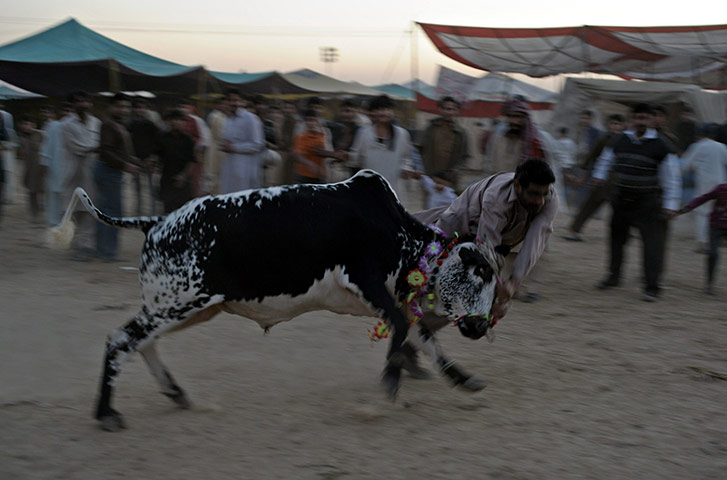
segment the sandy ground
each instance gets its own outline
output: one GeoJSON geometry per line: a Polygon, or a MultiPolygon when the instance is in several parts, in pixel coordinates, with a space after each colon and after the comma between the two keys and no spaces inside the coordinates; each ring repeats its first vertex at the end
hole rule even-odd
{"type": "Polygon", "coordinates": [[[159,390],[139,355],[132,356],[119,378],[115,405],[125,416],[130,428],[120,433],[103,433],[91,417],[106,335],[131,317],[140,305],[135,268],[143,236],[137,231],[122,232],[123,263],[76,263],[65,253],[43,248],[44,228],[27,220],[25,204],[6,206],[0,233],[0,479],[422,479],[723,479],[727,470],[727,382],[699,373],[690,366],[727,373],[727,261],[723,260],[716,297],[702,295],[704,257],[693,253],[690,218],[681,218],[674,224],[663,300],[653,305],[640,301],[638,241],[632,242],[624,286],[604,293],[592,288],[603,275],[605,223],[597,219],[587,226],[585,244],[567,243],[556,234],[542,264],[540,303],[515,302],[508,316],[497,326],[495,343],[465,339],[453,328],[439,334],[444,350],[489,385],[476,395],[451,389],[441,377],[419,382],[405,377],[398,402],[386,402],[378,383],[387,345],[370,343],[365,332],[376,320],[316,312],[277,326],[266,336],[253,321],[227,315],[161,340],[161,355],[195,405],[191,410],[178,410],[159,390]]]}

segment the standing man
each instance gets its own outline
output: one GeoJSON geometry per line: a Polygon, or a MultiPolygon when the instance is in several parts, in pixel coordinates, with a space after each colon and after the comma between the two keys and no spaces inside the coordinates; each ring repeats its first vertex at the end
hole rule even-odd
{"type": "MultiPolygon", "coordinates": [[[[125,124],[131,112],[131,103],[129,98],[121,93],[116,93],[108,109],[108,113],[101,126],[99,155],[93,173],[97,191],[96,195],[98,208],[108,215],[114,217],[122,217],[122,183],[123,171],[138,176],[138,160],[133,155],[133,146],[131,137],[126,129],[125,124]]],[[[108,262],[119,261],[118,254],[118,239],[119,229],[104,224],[96,221],[96,252],[100,259],[108,262]]]]}
{"type": "Polygon", "coordinates": [[[28,190],[30,211],[33,221],[37,223],[43,201],[43,195],[45,179],[45,168],[40,162],[40,158],[39,151],[42,140],[42,132],[36,129],[34,121],[28,116],[24,114],[19,124],[19,128],[17,158],[23,166],[23,185],[28,190]]]}
{"type": "Polygon", "coordinates": [[[46,169],[45,211],[47,224],[52,227],[60,222],[63,211],[63,190],[65,166],[64,152],[62,142],[62,124],[73,111],[72,106],[69,102],[64,102],[58,112],[58,119],[47,122],[44,128],[44,136],[40,151],[40,162],[46,169]]]}
{"type": "Polygon", "coordinates": [[[660,294],[659,278],[662,270],[664,234],[663,221],[675,215],[679,205],[679,177],[674,174],[675,170],[670,163],[669,147],[651,126],[653,121],[652,109],[649,104],[640,103],[632,108],[632,128],[617,137],[610,146],[606,147],[596,162],[593,176],[595,183],[600,184],[606,181],[610,173],[615,192],[612,197],[612,212],[610,239],[610,260],[608,277],[598,285],[598,289],[606,289],[619,285],[623,260],[623,249],[629,238],[631,227],[636,227],[640,232],[643,244],[645,289],[643,300],[654,302],[660,294]]]}
{"type": "MultiPolygon", "coordinates": [[[[72,105],[73,111],[62,124],[61,132],[64,170],[62,204],[68,204],[76,187],[81,187],[95,198],[95,188],[92,169],[97,157],[100,137],[101,121],[97,118],[90,114],[91,104],[88,94],[82,91],[77,91],[69,96],[69,101],[72,105]]],[[[93,218],[80,203],[73,214],[77,226],[72,243],[72,259],[79,261],[89,261],[95,254],[94,228],[95,222],[93,218]]]]}
{"type": "Polygon", "coordinates": [[[596,143],[591,151],[586,157],[581,165],[588,179],[587,194],[585,199],[569,228],[570,232],[564,238],[570,241],[583,241],[581,234],[581,230],[589,218],[600,208],[602,204],[609,200],[609,182],[592,182],[591,177],[593,170],[594,163],[598,158],[606,146],[625,130],[625,121],[623,116],[619,114],[613,114],[609,116],[608,125],[608,133],[600,138],[596,143]]]}
{"type": "MultiPolygon", "coordinates": [[[[692,144],[683,155],[682,173],[694,172],[695,182],[695,197],[703,195],[712,190],[716,185],[727,182],[727,146],[715,140],[718,133],[719,126],[715,124],[701,125],[698,131],[698,141],[692,144]]],[[[695,235],[697,242],[697,252],[704,253],[708,252],[709,227],[708,223],[709,209],[708,205],[701,205],[695,209],[695,235]]]]}
{"type": "Polygon", "coordinates": [[[206,162],[203,170],[204,182],[207,191],[213,195],[219,193],[219,178],[222,165],[226,154],[216,147],[222,140],[227,120],[231,113],[226,96],[219,100],[215,108],[207,115],[207,123],[210,130],[212,147],[208,149],[206,162]]]}
{"type": "Polygon", "coordinates": [[[156,152],[158,156],[161,169],[161,174],[159,188],[159,195],[164,207],[164,214],[172,212],[194,197],[192,187],[192,180],[191,173],[196,161],[194,150],[195,143],[191,136],[184,131],[186,119],[186,114],[180,110],[176,109],[165,114],[165,119],[169,126],[169,130],[164,132],[160,136],[156,152]]]}
{"type": "Polygon", "coordinates": [[[14,128],[14,120],[13,115],[6,111],[4,105],[0,99],[0,117],[4,134],[4,138],[0,142],[0,167],[3,171],[4,181],[5,183],[0,191],[0,202],[13,203],[17,194],[16,159],[16,150],[18,146],[18,139],[17,134],[14,128]]]}
{"type": "Polygon", "coordinates": [[[393,124],[394,117],[393,102],[386,94],[373,98],[368,108],[372,119],[372,125],[361,127],[358,131],[348,157],[352,166],[362,169],[368,168],[376,171],[385,177],[401,200],[403,189],[399,178],[407,177],[412,170],[410,164],[410,155],[411,149],[410,136],[407,130],[393,124]]]}
{"type": "Polygon", "coordinates": [[[504,106],[503,113],[506,119],[506,125],[502,128],[497,129],[492,135],[488,143],[488,152],[487,156],[493,173],[502,172],[514,172],[518,165],[529,158],[539,158],[545,160],[545,152],[542,140],[537,129],[533,124],[530,118],[530,108],[524,100],[512,99],[504,106]]]}
{"type": "Polygon", "coordinates": [[[136,216],[142,216],[142,194],[143,188],[142,184],[146,182],[149,194],[150,214],[156,216],[156,187],[153,179],[155,164],[154,152],[156,148],[160,131],[156,124],[150,119],[147,101],[143,99],[133,99],[132,104],[132,113],[131,120],[128,124],[128,131],[130,135],[133,147],[134,156],[139,160],[140,173],[133,178],[136,200],[136,216]]]}
{"type": "Polygon", "coordinates": [[[258,116],[244,109],[242,98],[237,90],[230,90],[227,94],[228,102],[233,113],[226,123],[223,139],[219,148],[228,155],[221,170],[220,185],[220,193],[229,193],[249,189],[262,188],[261,172],[262,164],[262,155],[266,148],[263,125],[258,116]]]}
{"type": "Polygon", "coordinates": [[[430,176],[435,172],[445,171],[451,178],[457,191],[457,170],[464,166],[469,155],[467,133],[456,123],[455,118],[460,110],[460,104],[452,96],[446,96],[439,101],[439,108],[440,116],[432,120],[423,133],[421,144],[421,153],[425,173],[430,176]]]}

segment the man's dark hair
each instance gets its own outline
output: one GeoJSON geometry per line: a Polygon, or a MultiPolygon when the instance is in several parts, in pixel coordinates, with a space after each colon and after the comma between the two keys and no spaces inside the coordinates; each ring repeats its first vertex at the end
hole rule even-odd
{"type": "Polygon", "coordinates": [[[450,96],[445,96],[440,100],[438,104],[440,108],[445,102],[450,102],[455,104],[458,108],[461,106],[460,104],[454,97],[450,96]]]}
{"type": "Polygon", "coordinates": [[[591,118],[593,117],[593,113],[591,110],[585,109],[580,112],[580,115],[583,115],[589,117],[587,118],[591,118]]]}
{"type": "Polygon", "coordinates": [[[57,111],[57,114],[61,115],[62,114],[64,110],[72,110],[73,106],[71,102],[65,101],[67,102],[62,102],[57,111]]]}
{"type": "Polygon", "coordinates": [[[311,97],[307,100],[306,105],[307,107],[311,107],[315,105],[322,105],[323,103],[320,97],[314,96],[312,97],[311,97]]]}
{"type": "Polygon", "coordinates": [[[357,108],[357,105],[354,101],[350,99],[345,99],[341,104],[341,108],[357,108]]]}
{"type": "Polygon", "coordinates": [[[145,99],[141,98],[134,98],[132,101],[132,108],[145,108],[148,106],[148,102],[145,99]]]}
{"type": "Polygon", "coordinates": [[[185,118],[185,114],[179,109],[175,108],[167,111],[164,116],[165,119],[168,120],[174,119],[185,118]]]}
{"type": "Polygon", "coordinates": [[[611,114],[608,118],[609,122],[610,121],[624,122],[625,120],[623,116],[623,115],[617,113],[615,114],[611,114]]]}
{"type": "Polygon", "coordinates": [[[632,114],[646,113],[647,114],[653,114],[652,106],[646,103],[638,103],[632,107],[632,114]]]}
{"type": "Polygon", "coordinates": [[[20,119],[21,122],[30,122],[35,123],[35,122],[34,118],[27,114],[23,114],[20,119]]]}
{"type": "Polygon", "coordinates": [[[228,97],[229,99],[229,96],[234,95],[241,96],[240,92],[238,89],[234,88],[230,88],[225,91],[225,97],[228,97]]]}
{"type": "Polygon", "coordinates": [[[252,103],[255,105],[267,105],[267,100],[263,95],[257,94],[252,97],[252,103]]]}
{"type": "Polygon", "coordinates": [[[111,103],[114,104],[123,101],[130,102],[131,98],[127,95],[121,92],[117,92],[113,97],[111,103]]]}
{"type": "Polygon", "coordinates": [[[532,183],[539,185],[548,185],[555,182],[555,177],[551,168],[547,162],[538,158],[529,158],[520,164],[517,168],[514,177],[522,188],[526,188],[532,183]]]}
{"type": "Polygon", "coordinates": [[[317,118],[317,114],[316,111],[311,108],[308,108],[303,111],[303,115],[302,115],[304,119],[307,118],[317,118]]]}
{"type": "Polygon", "coordinates": [[[76,91],[75,91],[68,95],[67,100],[70,103],[75,103],[82,100],[87,100],[89,97],[88,93],[84,91],[80,90],[76,91]]]}
{"type": "Polygon", "coordinates": [[[381,109],[393,108],[394,104],[390,97],[387,95],[379,95],[381,96],[374,97],[369,104],[369,111],[373,111],[381,109]]]}
{"type": "Polygon", "coordinates": [[[666,115],[667,111],[665,107],[661,104],[652,104],[651,107],[652,114],[660,113],[666,115]]]}

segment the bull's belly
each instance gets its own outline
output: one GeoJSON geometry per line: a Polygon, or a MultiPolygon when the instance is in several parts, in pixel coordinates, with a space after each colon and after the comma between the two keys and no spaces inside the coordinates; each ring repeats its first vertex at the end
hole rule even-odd
{"type": "Polygon", "coordinates": [[[225,301],[221,306],[223,311],[248,318],[257,322],[262,328],[268,328],[278,323],[289,320],[308,312],[320,310],[326,310],[335,313],[362,316],[376,316],[377,314],[363,298],[357,287],[348,281],[348,277],[340,267],[336,267],[333,271],[327,271],[322,279],[316,281],[304,294],[295,296],[284,294],[272,297],[265,297],[260,301],[256,300],[244,301],[235,300],[225,301]]]}

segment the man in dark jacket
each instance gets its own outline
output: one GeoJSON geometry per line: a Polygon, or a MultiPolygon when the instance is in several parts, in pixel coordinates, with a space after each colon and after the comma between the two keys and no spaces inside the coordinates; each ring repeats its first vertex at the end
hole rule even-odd
{"type": "Polygon", "coordinates": [[[436,171],[446,171],[453,180],[456,189],[458,192],[457,170],[464,165],[469,155],[467,134],[455,121],[455,117],[459,113],[460,105],[453,97],[447,96],[438,103],[441,116],[432,120],[424,131],[421,141],[421,153],[425,173],[430,176],[436,171]]]}

